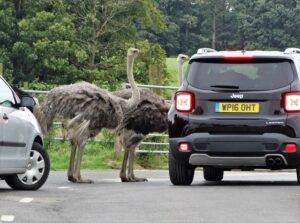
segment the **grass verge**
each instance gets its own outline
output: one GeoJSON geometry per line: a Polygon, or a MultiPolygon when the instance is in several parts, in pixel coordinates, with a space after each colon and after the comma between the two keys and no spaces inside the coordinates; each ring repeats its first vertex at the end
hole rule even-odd
{"type": "MultiPolygon", "coordinates": [[[[84,151],[83,159],[82,160],[81,169],[120,169],[122,164],[123,154],[117,160],[114,156],[113,143],[100,143],[90,140],[86,145],[84,151]]],[[[70,143],[67,141],[63,142],[51,140],[47,139],[47,150],[50,158],[52,170],[64,170],[68,168],[69,159],[70,153],[70,143]]],[[[143,154],[137,153],[135,161],[135,169],[140,169],[144,168],[149,169],[166,169],[167,167],[168,158],[167,154],[143,154]]],[[[145,146],[141,149],[150,149],[151,151],[151,146],[145,146]]]]}

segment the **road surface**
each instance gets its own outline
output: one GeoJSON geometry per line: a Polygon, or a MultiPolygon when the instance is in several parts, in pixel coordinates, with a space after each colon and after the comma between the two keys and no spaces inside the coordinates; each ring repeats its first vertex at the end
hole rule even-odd
{"type": "Polygon", "coordinates": [[[0,223],[7,222],[33,223],[50,222],[76,223],[89,222],[128,222],[132,223],[149,222],[153,223],[160,222],[184,223],[188,222],[207,223],[240,223],[244,222],[255,223],[259,222],[286,223],[300,223],[300,187],[296,182],[296,172],[225,172],[224,179],[221,183],[211,183],[204,181],[202,171],[197,171],[192,186],[174,186],[170,183],[167,170],[146,170],[136,171],[136,176],[147,176],[150,181],[143,183],[121,183],[118,177],[118,171],[82,171],[83,176],[95,180],[95,184],[76,184],[68,182],[66,176],[66,171],[52,171],[47,182],[40,190],[32,192],[14,191],[7,186],[4,181],[0,181],[0,223]]]}

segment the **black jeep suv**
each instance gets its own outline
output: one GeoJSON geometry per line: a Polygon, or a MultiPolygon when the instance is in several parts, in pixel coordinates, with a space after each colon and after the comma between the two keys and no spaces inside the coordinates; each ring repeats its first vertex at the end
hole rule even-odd
{"type": "Polygon", "coordinates": [[[171,182],[175,185],[190,185],[193,180],[195,168],[199,166],[203,167],[204,178],[208,181],[222,181],[224,171],[235,169],[252,170],[261,168],[266,169],[296,169],[298,182],[300,184],[300,49],[288,48],[284,52],[266,51],[222,51],[218,52],[207,48],[203,48],[190,58],[187,74],[182,85],[175,95],[175,100],[168,114],[168,124],[170,151],[169,162],[169,173],[171,182]]]}

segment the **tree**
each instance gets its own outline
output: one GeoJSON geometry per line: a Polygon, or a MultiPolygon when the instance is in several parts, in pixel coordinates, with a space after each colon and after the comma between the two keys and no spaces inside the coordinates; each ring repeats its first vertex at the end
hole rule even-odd
{"type": "Polygon", "coordinates": [[[74,82],[79,75],[78,65],[87,58],[86,53],[76,41],[76,31],[71,17],[64,10],[65,6],[62,1],[57,0],[49,12],[44,9],[37,12],[34,16],[22,19],[19,23],[20,33],[20,42],[15,42],[15,51],[13,59],[15,59],[15,72],[22,71],[26,71],[26,79],[32,80],[35,78],[45,82],[57,84],[74,82]],[[19,65],[18,61],[22,61],[21,56],[25,56],[26,60],[19,65]]]}
{"type": "Polygon", "coordinates": [[[85,1],[73,0],[42,0],[38,1],[32,0],[20,0],[8,1],[0,0],[0,20],[0,60],[5,64],[5,68],[9,71],[14,82],[31,81],[36,80],[56,85],[70,83],[80,80],[95,82],[106,87],[115,88],[117,82],[126,80],[124,65],[126,61],[125,47],[128,42],[134,43],[140,39],[136,34],[137,27],[151,27],[156,30],[163,29],[164,25],[162,18],[153,0],[118,0],[114,1],[104,0],[89,0],[85,1]]]}
{"type": "Polygon", "coordinates": [[[165,21],[167,26],[167,32],[154,32],[151,30],[141,30],[144,32],[139,32],[141,36],[158,43],[166,50],[168,55],[174,55],[179,53],[192,53],[202,45],[207,47],[208,40],[206,37],[206,32],[200,29],[201,23],[204,19],[202,10],[197,1],[189,0],[180,0],[176,1],[168,0],[156,0],[159,7],[164,16],[165,21]]]}
{"type": "Polygon", "coordinates": [[[14,5],[12,1],[0,0],[0,54],[0,63],[3,63],[4,71],[4,75],[8,80],[13,81],[13,64],[11,60],[10,60],[12,48],[17,36],[17,21],[15,15],[14,5]]]}
{"type": "Polygon", "coordinates": [[[177,1],[167,0],[157,0],[159,6],[161,10],[165,15],[165,19],[168,26],[168,31],[165,33],[155,33],[159,37],[154,38],[151,34],[146,35],[143,32],[143,35],[161,44],[170,56],[180,53],[187,53],[192,54],[196,52],[199,47],[210,47],[218,49],[222,47],[227,47],[230,41],[227,40],[236,28],[236,24],[234,18],[234,13],[231,12],[231,3],[227,0],[214,0],[210,1],[198,0],[193,0],[187,1],[181,0],[177,1]]]}
{"type": "Polygon", "coordinates": [[[292,46],[297,47],[300,43],[299,35],[300,29],[300,0],[294,0],[289,1],[279,0],[272,1],[268,0],[261,0],[249,1],[243,0],[241,1],[235,1],[233,10],[237,14],[238,28],[237,36],[239,37],[239,45],[246,49],[284,49],[292,46]]]}

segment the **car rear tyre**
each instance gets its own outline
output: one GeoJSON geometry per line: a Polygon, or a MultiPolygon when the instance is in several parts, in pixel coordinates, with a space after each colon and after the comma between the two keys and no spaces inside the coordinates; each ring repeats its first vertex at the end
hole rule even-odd
{"type": "Polygon", "coordinates": [[[171,153],[170,155],[169,153],[169,176],[171,181],[173,185],[190,185],[192,182],[194,177],[195,167],[192,166],[187,164],[181,163],[175,160],[171,153]]]}
{"type": "Polygon", "coordinates": [[[204,167],[203,170],[204,179],[207,181],[221,181],[223,178],[224,170],[220,169],[221,168],[209,167],[204,167]]]}
{"type": "Polygon", "coordinates": [[[32,148],[30,152],[30,161],[28,162],[26,172],[22,174],[18,174],[9,176],[5,178],[6,183],[12,188],[16,190],[36,190],[38,189],[44,184],[48,177],[50,168],[50,163],[48,155],[44,148],[39,144],[35,142],[34,141],[32,148]]]}
{"type": "Polygon", "coordinates": [[[296,168],[297,178],[298,184],[300,184],[300,166],[298,166],[297,170],[296,168]]]}

